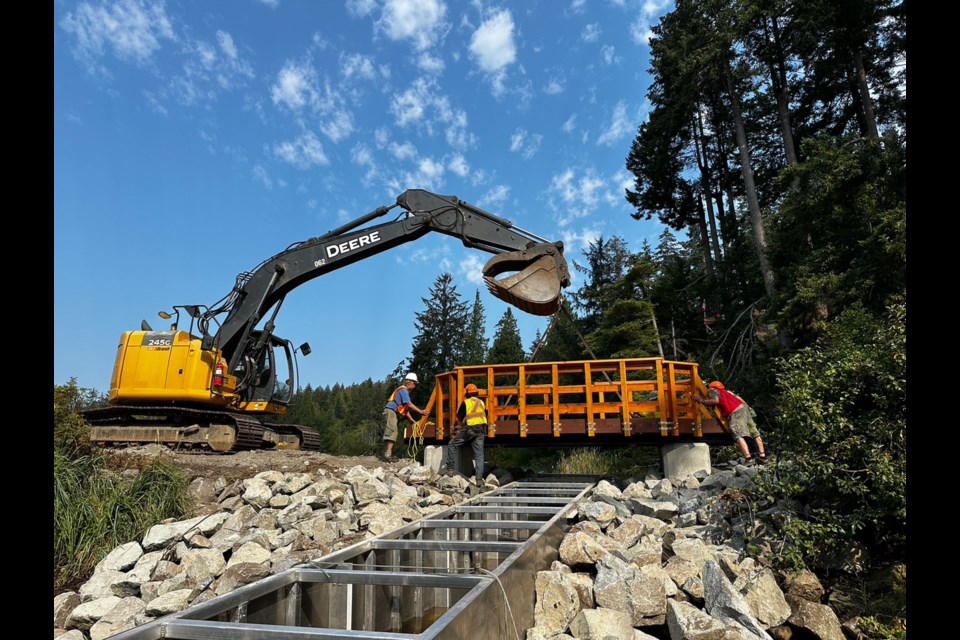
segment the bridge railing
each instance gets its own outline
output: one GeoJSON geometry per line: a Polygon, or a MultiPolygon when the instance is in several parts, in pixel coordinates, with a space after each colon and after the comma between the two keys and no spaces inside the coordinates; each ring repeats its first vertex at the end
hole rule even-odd
{"type": "Polygon", "coordinates": [[[701,440],[730,441],[727,425],[709,410],[693,401],[693,393],[708,394],[695,363],[672,361],[657,357],[647,358],[571,361],[463,366],[436,376],[434,389],[426,408],[431,414],[406,433],[433,443],[441,443],[453,437],[457,409],[464,396],[462,390],[469,382],[478,386],[487,407],[488,417],[487,444],[535,444],[539,442],[576,445],[605,442],[663,442],[667,440],[701,440]]]}

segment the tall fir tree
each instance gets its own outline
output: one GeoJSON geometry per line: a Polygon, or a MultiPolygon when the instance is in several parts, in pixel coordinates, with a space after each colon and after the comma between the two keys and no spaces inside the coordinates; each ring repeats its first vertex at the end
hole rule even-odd
{"type": "Polygon", "coordinates": [[[511,309],[507,308],[497,325],[488,357],[489,364],[519,363],[524,362],[526,357],[516,319],[513,314],[511,309]]]}
{"type": "Polygon", "coordinates": [[[417,330],[407,368],[419,375],[420,383],[411,395],[414,403],[421,407],[425,404],[432,390],[435,375],[452,370],[462,357],[464,328],[468,325],[467,303],[463,302],[450,274],[446,272],[437,277],[430,289],[428,297],[422,298],[425,308],[416,314],[415,326],[417,330]]]}
{"type": "Polygon", "coordinates": [[[460,360],[458,364],[467,365],[484,364],[486,361],[487,347],[485,310],[478,289],[463,336],[463,346],[460,360]]]}

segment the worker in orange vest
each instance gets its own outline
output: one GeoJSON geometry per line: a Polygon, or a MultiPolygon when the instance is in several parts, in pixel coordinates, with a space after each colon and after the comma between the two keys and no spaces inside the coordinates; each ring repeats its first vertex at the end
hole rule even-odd
{"type": "Polygon", "coordinates": [[[479,389],[475,384],[469,383],[464,388],[465,397],[458,409],[456,417],[456,422],[460,427],[447,446],[444,462],[440,469],[440,475],[453,475],[453,469],[459,448],[466,443],[470,443],[474,453],[476,486],[481,488],[484,482],[483,477],[484,455],[484,439],[487,428],[487,418],[485,404],[479,396],[479,389]]]}
{"type": "Polygon", "coordinates": [[[410,392],[417,386],[418,378],[416,373],[411,372],[405,375],[404,384],[400,386],[390,395],[383,411],[384,429],[383,439],[386,443],[385,448],[385,453],[380,459],[386,462],[392,462],[396,459],[392,456],[394,444],[399,435],[399,417],[404,417],[415,423],[411,412],[414,411],[425,417],[429,413],[419,408],[411,401],[410,392]]]}

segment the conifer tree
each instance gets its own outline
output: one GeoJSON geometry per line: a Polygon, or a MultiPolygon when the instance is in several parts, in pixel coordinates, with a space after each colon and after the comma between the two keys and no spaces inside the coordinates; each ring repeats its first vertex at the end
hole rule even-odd
{"type": "Polygon", "coordinates": [[[458,364],[465,365],[484,364],[487,350],[485,310],[478,289],[463,336],[463,345],[461,357],[458,364]]]}
{"type": "Polygon", "coordinates": [[[517,323],[511,309],[507,308],[497,325],[495,333],[488,357],[488,361],[492,364],[515,363],[524,362],[526,358],[517,323]]]}
{"type": "Polygon", "coordinates": [[[411,395],[413,402],[419,406],[424,406],[432,389],[435,375],[451,370],[457,365],[463,351],[463,332],[468,323],[467,303],[463,302],[450,274],[446,272],[437,277],[430,289],[428,297],[422,298],[425,308],[416,314],[415,326],[417,331],[407,369],[418,374],[420,383],[411,395]]]}

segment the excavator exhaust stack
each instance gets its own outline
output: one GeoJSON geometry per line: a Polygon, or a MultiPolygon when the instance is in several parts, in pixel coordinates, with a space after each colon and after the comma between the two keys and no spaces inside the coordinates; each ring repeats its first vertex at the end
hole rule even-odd
{"type": "Polygon", "coordinates": [[[507,252],[496,255],[487,262],[483,270],[484,281],[492,295],[532,315],[549,316],[558,311],[561,304],[561,289],[571,283],[567,264],[563,256],[563,246],[561,242],[536,244],[524,250],[507,252]],[[508,272],[515,272],[498,280],[494,277],[508,272]]]}

